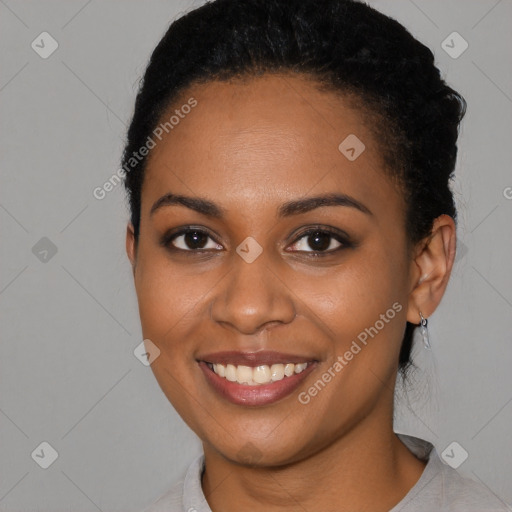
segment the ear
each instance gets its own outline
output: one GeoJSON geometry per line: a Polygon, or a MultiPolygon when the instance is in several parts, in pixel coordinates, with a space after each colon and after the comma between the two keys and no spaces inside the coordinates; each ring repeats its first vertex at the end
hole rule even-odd
{"type": "Polygon", "coordinates": [[[444,214],[435,219],[430,236],[418,244],[412,265],[411,280],[411,289],[408,302],[407,321],[414,324],[420,324],[419,311],[426,318],[432,315],[442,299],[449,280],[455,256],[456,246],[456,227],[453,218],[444,214]]]}
{"type": "Polygon", "coordinates": [[[137,242],[135,238],[134,229],[132,223],[127,224],[126,239],[126,249],[127,255],[131,263],[132,267],[133,275],[135,276],[136,263],[137,251],[137,242]]]}

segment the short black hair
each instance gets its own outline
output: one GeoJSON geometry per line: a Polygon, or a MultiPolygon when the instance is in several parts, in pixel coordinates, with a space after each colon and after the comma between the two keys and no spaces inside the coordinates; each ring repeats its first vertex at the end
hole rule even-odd
{"type": "MultiPolygon", "coordinates": [[[[459,125],[466,111],[466,102],[462,96],[446,84],[434,62],[434,54],[395,20],[357,0],[215,0],[187,13],[172,23],[152,54],[140,85],[122,159],[135,237],[139,236],[141,195],[146,156],[133,164],[133,154],[141,148],[173,101],[194,83],[249,77],[274,72],[291,72],[311,77],[322,87],[358,99],[362,109],[376,120],[372,126],[380,146],[387,173],[400,185],[404,199],[407,238],[412,247],[430,234],[434,219],[445,213],[457,221],[456,210],[450,185],[456,161],[459,125]]],[[[399,359],[399,368],[403,377],[412,363],[410,356],[416,324],[406,323],[399,359]]]]}

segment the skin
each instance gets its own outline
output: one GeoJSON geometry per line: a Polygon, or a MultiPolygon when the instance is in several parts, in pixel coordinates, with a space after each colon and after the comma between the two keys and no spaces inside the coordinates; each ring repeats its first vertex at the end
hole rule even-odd
{"type": "Polygon", "coordinates": [[[206,464],[201,486],[213,512],[243,510],[279,511],[299,508],[309,511],[388,511],[403,498],[419,478],[426,464],[413,456],[392,431],[393,396],[399,351],[407,320],[418,325],[420,310],[427,319],[439,304],[447,286],[455,254],[455,223],[447,214],[435,219],[431,237],[412,248],[406,237],[403,197],[383,171],[381,151],[362,115],[345,98],[330,92],[320,92],[312,81],[298,75],[268,74],[247,81],[215,82],[191,86],[168,112],[194,97],[199,103],[151,152],[142,191],[140,237],[135,241],[132,225],[127,226],[126,249],[132,266],[144,338],[152,340],[162,353],[151,365],[160,387],[181,416],[202,440],[206,464]],[[250,408],[233,404],[218,396],[209,386],[195,359],[201,354],[226,350],[257,351],[262,349],[301,354],[319,364],[295,392],[274,404],[250,408]],[[349,347],[358,334],[378,320],[396,301],[404,307],[306,406],[298,402],[298,393],[308,389],[349,347]],[[333,192],[347,194],[368,207],[370,215],[348,206],[326,206],[285,218],[277,218],[277,209],[285,202],[333,192]],[[152,205],[167,192],[209,199],[225,210],[223,218],[212,218],[181,205],[167,205],[150,214],[152,205]],[[181,235],[173,244],[186,249],[172,251],[158,243],[168,230],[190,225],[211,232],[206,251],[196,255],[181,235]],[[341,244],[326,235],[329,254],[314,258],[304,230],[318,226],[344,230],[355,244],[333,252],[341,244]],[[338,151],[338,146],[349,134],[356,134],[367,148],[353,163],[338,151]],[[255,261],[247,264],[234,250],[249,235],[264,249],[255,261]],[[252,454],[252,460],[244,459],[240,453],[252,454]]]}

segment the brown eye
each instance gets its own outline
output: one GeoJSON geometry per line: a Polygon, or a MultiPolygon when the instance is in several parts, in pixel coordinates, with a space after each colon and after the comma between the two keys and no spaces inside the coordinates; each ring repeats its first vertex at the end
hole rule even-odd
{"type": "Polygon", "coordinates": [[[324,229],[313,229],[302,234],[294,243],[292,247],[295,251],[301,252],[322,254],[323,253],[329,253],[337,251],[339,249],[350,246],[350,243],[338,234],[324,229]]]}
{"type": "Polygon", "coordinates": [[[166,240],[165,245],[171,245],[178,250],[191,251],[216,249],[221,250],[222,246],[216,243],[207,232],[197,229],[186,229],[174,234],[166,240]]]}
{"type": "Polygon", "coordinates": [[[332,237],[330,234],[321,232],[319,231],[308,235],[307,240],[308,245],[315,251],[325,251],[329,249],[331,245],[332,237]]]}

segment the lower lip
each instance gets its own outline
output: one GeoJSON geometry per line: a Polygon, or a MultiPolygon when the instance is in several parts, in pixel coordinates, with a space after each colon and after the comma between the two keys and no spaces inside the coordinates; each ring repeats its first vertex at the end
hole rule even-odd
{"type": "Polygon", "coordinates": [[[217,375],[204,361],[200,361],[199,365],[206,377],[208,382],[216,392],[229,401],[237,405],[254,406],[268,405],[276,402],[294,392],[301,383],[313,370],[317,362],[310,363],[307,368],[300,373],[282,379],[271,383],[252,386],[239,384],[238,382],[231,382],[224,378],[217,375]]]}

